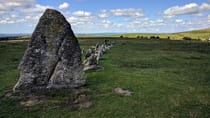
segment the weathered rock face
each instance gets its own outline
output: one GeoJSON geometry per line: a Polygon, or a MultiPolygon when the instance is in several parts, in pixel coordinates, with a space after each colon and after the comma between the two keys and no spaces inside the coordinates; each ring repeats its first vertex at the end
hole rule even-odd
{"type": "Polygon", "coordinates": [[[97,58],[94,53],[92,55],[91,53],[91,57],[90,55],[84,62],[84,65],[87,66],[93,65],[97,65],[97,62],[96,58],[97,58]]]}
{"type": "Polygon", "coordinates": [[[20,73],[20,77],[18,83],[14,87],[14,91],[23,90],[39,89],[54,88],[71,88],[78,87],[84,84],[85,82],[83,67],[81,59],[81,51],[77,40],[72,30],[70,25],[61,13],[55,10],[47,9],[44,13],[40,19],[38,24],[29,41],[29,45],[19,66],[20,73]]]}

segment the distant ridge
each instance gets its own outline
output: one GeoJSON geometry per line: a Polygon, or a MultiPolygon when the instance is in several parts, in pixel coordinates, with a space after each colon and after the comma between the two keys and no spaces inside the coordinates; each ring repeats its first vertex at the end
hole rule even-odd
{"type": "Polygon", "coordinates": [[[0,38],[13,37],[17,37],[30,35],[31,34],[26,34],[22,33],[18,34],[2,34],[4,33],[0,34],[0,38]]]}
{"type": "MultiPolygon", "coordinates": [[[[118,37],[122,36],[126,37],[135,38],[141,36],[149,38],[149,37],[154,36],[159,36],[161,38],[166,38],[170,37],[170,39],[174,39],[179,40],[184,38],[182,37],[190,37],[194,39],[208,40],[210,37],[210,28],[206,28],[204,29],[199,29],[187,31],[172,33],[132,33],[118,32],[114,32],[96,33],[76,33],[75,35],[78,37],[118,37]]],[[[0,34],[0,40],[11,39],[22,37],[30,38],[31,34],[27,34],[21,33],[23,34],[0,34]]]]}
{"type": "Polygon", "coordinates": [[[185,37],[189,37],[193,39],[202,40],[204,41],[209,39],[210,37],[210,28],[207,28],[203,29],[195,30],[187,31],[172,33],[132,33],[116,34],[111,36],[115,37],[119,37],[121,36],[125,37],[134,38],[141,37],[148,38],[156,36],[157,38],[157,36],[164,39],[180,40],[181,40],[185,37]]]}
{"type": "Polygon", "coordinates": [[[181,33],[210,33],[210,28],[206,28],[204,29],[200,29],[187,31],[183,32],[178,32],[181,33]]]}
{"type": "Polygon", "coordinates": [[[76,33],[76,36],[82,37],[89,36],[108,36],[118,34],[123,34],[119,32],[120,33],[112,33],[106,32],[108,33],[76,33]]]}

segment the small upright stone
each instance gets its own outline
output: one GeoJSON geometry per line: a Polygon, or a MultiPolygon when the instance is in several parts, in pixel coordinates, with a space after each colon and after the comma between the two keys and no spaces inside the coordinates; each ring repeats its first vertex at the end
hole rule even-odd
{"type": "Polygon", "coordinates": [[[92,55],[88,57],[84,62],[84,71],[91,70],[103,70],[103,67],[98,65],[98,63],[97,58],[95,54],[90,54],[92,55]]]}
{"type": "Polygon", "coordinates": [[[94,52],[95,51],[91,48],[89,48],[86,53],[85,55],[85,59],[86,59],[91,56],[94,52]]]}
{"type": "Polygon", "coordinates": [[[40,19],[38,24],[29,41],[29,44],[27,49],[19,66],[20,74],[19,80],[12,90],[16,91],[27,91],[41,89],[54,88],[58,89],[63,88],[70,88],[79,87],[86,83],[85,82],[83,67],[81,59],[81,51],[77,39],[74,34],[72,30],[70,25],[65,18],[61,13],[55,10],[51,9],[47,9],[44,13],[40,19]]]}

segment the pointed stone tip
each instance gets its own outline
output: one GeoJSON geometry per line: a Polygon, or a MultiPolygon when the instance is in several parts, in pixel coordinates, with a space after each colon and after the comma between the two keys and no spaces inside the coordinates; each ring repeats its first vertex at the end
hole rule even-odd
{"type": "Polygon", "coordinates": [[[62,18],[65,19],[65,18],[62,14],[62,13],[57,10],[53,9],[47,8],[44,12],[41,18],[42,19],[53,19],[51,18],[55,19],[54,18],[58,19],[62,18]]]}
{"type": "Polygon", "coordinates": [[[61,13],[59,11],[55,9],[47,8],[45,11],[45,13],[52,13],[50,12],[61,13]]]}
{"type": "Polygon", "coordinates": [[[47,12],[60,12],[54,9],[48,8],[44,11],[47,12]]]}

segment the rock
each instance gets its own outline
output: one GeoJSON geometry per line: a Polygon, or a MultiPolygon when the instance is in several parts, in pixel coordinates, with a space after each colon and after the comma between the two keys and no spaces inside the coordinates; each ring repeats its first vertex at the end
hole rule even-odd
{"type": "Polygon", "coordinates": [[[123,95],[126,96],[131,96],[132,91],[131,93],[129,90],[120,88],[121,87],[118,87],[112,90],[117,94],[123,95]]]}
{"type": "Polygon", "coordinates": [[[85,79],[81,57],[81,51],[77,39],[74,34],[72,30],[70,25],[65,18],[61,13],[55,10],[51,9],[47,9],[41,17],[38,24],[29,41],[28,47],[19,66],[20,75],[19,80],[12,90],[16,91],[27,91],[41,89],[54,88],[58,89],[63,88],[70,88],[79,87],[85,84],[85,79]]]}
{"type": "Polygon", "coordinates": [[[91,102],[89,96],[86,95],[86,94],[81,94],[79,95],[75,98],[74,98],[73,102],[71,98],[70,99],[67,104],[68,108],[72,109],[73,110],[81,109],[88,108],[92,106],[92,100],[91,102]]]}
{"type": "Polygon", "coordinates": [[[97,62],[95,54],[91,54],[91,56],[90,56],[84,61],[84,65],[87,66],[93,65],[97,65],[97,62]]]}
{"type": "Polygon", "coordinates": [[[103,54],[104,52],[105,54],[106,50],[105,45],[103,43],[101,46],[103,54]]]}
{"type": "Polygon", "coordinates": [[[83,48],[81,51],[82,56],[84,53],[85,55],[85,50],[83,48]]]}
{"type": "Polygon", "coordinates": [[[85,55],[85,59],[86,59],[91,56],[92,53],[93,55],[94,51],[92,48],[89,48],[86,53],[85,55]]]}
{"type": "Polygon", "coordinates": [[[91,54],[91,56],[86,59],[84,63],[85,67],[84,66],[84,71],[91,70],[101,70],[104,68],[100,66],[99,67],[97,60],[97,56],[96,58],[95,54],[91,54]]]}
{"type": "Polygon", "coordinates": [[[24,98],[21,99],[24,101],[20,101],[20,105],[27,107],[33,106],[39,104],[43,104],[47,102],[48,101],[45,96],[34,96],[30,95],[32,96],[28,96],[24,98]]]}
{"type": "Polygon", "coordinates": [[[97,71],[104,70],[104,67],[97,65],[89,65],[91,66],[86,66],[84,67],[84,71],[93,70],[97,71]]]}
{"type": "Polygon", "coordinates": [[[109,40],[105,39],[104,42],[105,45],[108,45],[109,44],[109,40]]]}
{"type": "Polygon", "coordinates": [[[80,108],[78,109],[89,108],[92,106],[92,102],[91,101],[87,101],[85,102],[81,104],[80,103],[80,108]]]}
{"type": "Polygon", "coordinates": [[[101,44],[98,48],[97,52],[96,56],[97,54],[97,58],[96,59],[98,64],[98,62],[101,58],[102,60],[103,53],[103,49],[101,48],[103,48],[101,44]]]}
{"type": "Polygon", "coordinates": [[[95,51],[98,50],[99,46],[99,43],[97,43],[95,47],[95,51]]]}

